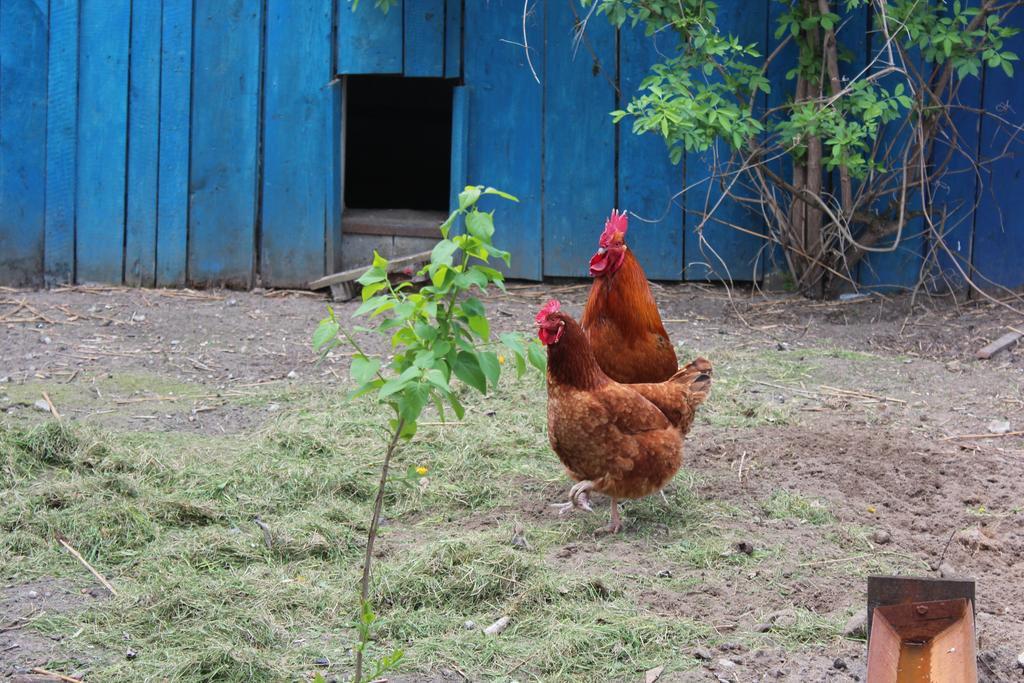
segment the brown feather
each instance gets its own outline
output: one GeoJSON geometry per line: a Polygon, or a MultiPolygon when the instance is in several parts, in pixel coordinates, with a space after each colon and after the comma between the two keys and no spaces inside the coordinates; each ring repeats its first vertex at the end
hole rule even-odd
{"type": "Polygon", "coordinates": [[[587,335],[598,363],[604,372],[613,380],[624,383],[645,383],[667,381],[678,369],[677,356],[663,324],[644,272],[632,251],[627,248],[622,265],[616,272],[595,278],[580,322],[587,335]]]}
{"type": "Polygon", "coordinates": [[[548,432],[551,446],[574,480],[593,480],[595,490],[617,498],[639,498],[658,491],[668,483],[681,466],[683,437],[691,425],[694,412],[709,391],[711,364],[701,358],[680,369],[668,382],[634,386],[612,381],[600,368],[583,329],[568,315],[558,312],[557,316],[565,325],[559,340],[548,346],[548,432]]]}

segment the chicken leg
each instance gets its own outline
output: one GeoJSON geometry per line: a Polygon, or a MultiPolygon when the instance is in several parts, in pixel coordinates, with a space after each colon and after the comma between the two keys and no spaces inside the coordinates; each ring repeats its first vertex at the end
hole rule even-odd
{"type": "Polygon", "coordinates": [[[620,532],[622,528],[622,521],[619,512],[617,499],[613,498],[611,500],[611,520],[609,524],[601,530],[610,534],[615,534],[620,532]]]}
{"type": "Polygon", "coordinates": [[[565,503],[552,504],[551,506],[557,508],[561,516],[576,508],[582,509],[588,512],[593,512],[589,498],[589,491],[594,488],[594,482],[589,480],[583,480],[574,485],[570,490],[570,501],[565,503]]]}

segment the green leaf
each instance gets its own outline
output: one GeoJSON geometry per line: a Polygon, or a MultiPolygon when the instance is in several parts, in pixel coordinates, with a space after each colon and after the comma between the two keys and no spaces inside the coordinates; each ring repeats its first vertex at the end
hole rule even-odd
{"type": "Polygon", "coordinates": [[[382,295],[369,298],[361,304],[353,314],[353,317],[361,316],[375,309],[379,306],[390,301],[390,297],[382,295]]]}
{"type": "Polygon", "coordinates": [[[499,338],[503,344],[514,353],[522,354],[526,354],[526,346],[524,341],[518,333],[510,332],[500,334],[499,338]]]}
{"type": "Polygon", "coordinates": [[[546,353],[541,348],[539,344],[531,343],[528,348],[528,357],[530,364],[542,372],[547,370],[547,360],[546,353]]]}
{"type": "Polygon", "coordinates": [[[368,358],[365,356],[359,355],[352,358],[350,369],[350,374],[354,381],[359,384],[364,384],[368,382],[377,375],[381,364],[380,359],[372,358],[368,358]]]}
{"type": "Polygon", "coordinates": [[[452,266],[452,256],[458,248],[456,244],[450,240],[442,240],[436,244],[431,253],[431,262],[434,264],[443,264],[448,266],[452,266]]]}
{"type": "Polygon", "coordinates": [[[458,351],[452,368],[455,375],[464,383],[476,389],[481,393],[486,393],[486,378],[480,366],[477,355],[468,351],[458,351]]]}
{"type": "Polygon", "coordinates": [[[461,305],[462,309],[466,314],[468,316],[482,316],[486,315],[484,306],[478,298],[474,297],[469,297],[463,301],[461,305]]]}
{"type": "Polygon", "coordinates": [[[460,210],[464,211],[476,203],[481,195],[481,191],[479,187],[473,186],[468,186],[458,196],[460,210]]]}
{"type": "Polygon", "coordinates": [[[446,374],[437,368],[433,368],[428,370],[425,377],[429,383],[433,385],[445,395],[451,391],[446,374]]]}
{"type": "Polygon", "coordinates": [[[502,198],[516,202],[519,202],[519,199],[515,196],[492,187],[488,187],[483,190],[483,194],[496,195],[502,197],[502,198]]]}
{"type": "Polygon", "coordinates": [[[400,416],[405,419],[406,424],[415,423],[429,398],[429,392],[427,388],[418,382],[405,388],[402,392],[397,402],[398,411],[400,416]]]}
{"type": "Polygon", "coordinates": [[[488,320],[485,316],[475,315],[468,318],[467,323],[470,328],[482,341],[489,341],[489,324],[488,320]]]}
{"type": "Polygon", "coordinates": [[[436,358],[441,358],[447,355],[452,348],[452,344],[446,340],[440,340],[433,345],[433,352],[436,358]]]}
{"type": "Polygon", "coordinates": [[[385,382],[379,393],[379,397],[383,399],[405,389],[410,385],[418,380],[422,372],[421,369],[413,366],[408,368],[397,377],[385,382]]]}
{"type": "Polygon", "coordinates": [[[340,328],[336,320],[331,317],[320,321],[312,337],[312,345],[314,350],[318,352],[325,347],[325,345],[334,340],[338,333],[340,328]]]}
{"type": "Polygon", "coordinates": [[[453,392],[448,395],[447,398],[452,408],[455,413],[457,418],[461,420],[464,416],[465,412],[464,408],[459,401],[455,393],[453,392]]]}
{"type": "Polygon", "coordinates": [[[472,211],[466,215],[466,228],[469,233],[489,244],[494,233],[493,214],[480,211],[472,211]]]}
{"type": "Polygon", "coordinates": [[[1012,62],[1004,59],[1000,65],[1007,76],[1012,78],[1014,74],[1014,68],[1012,62]]]}
{"type": "Polygon", "coordinates": [[[386,271],[389,261],[383,257],[374,249],[373,255],[372,268],[381,270],[386,271]]]}
{"type": "Polygon", "coordinates": [[[382,280],[363,285],[361,295],[364,302],[381,290],[387,288],[388,284],[386,277],[381,279],[382,280]]]}
{"type": "Polygon", "coordinates": [[[387,282],[387,277],[386,268],[372,267],[362,275],[355,281],[359,284],[365,286],[381,282],[387,282]]]}
{"type": "Polygon", "coordinates": [[[501,367],[496,353],[488,351],[479,353],[478,358],[479,364],[486,378],[493,388],[497,387],[500,377],[501,367]]]}

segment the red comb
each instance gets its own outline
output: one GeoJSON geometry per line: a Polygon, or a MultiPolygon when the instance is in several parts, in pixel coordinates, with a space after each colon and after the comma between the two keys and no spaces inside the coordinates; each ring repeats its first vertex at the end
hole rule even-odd
{"type": "Polygon", "coordinates": [[[545,304],[536,316],[535,320],[537,324],[543,323],[549,314],[560,311],[560,302],[556,299],[552,299],[545,304]]]}
{"type": "Polygon", "coordinates": [[[611,215],[607,220],[605,225],[604,234],[609,236],[617,231],[625,234],[628,228],[628,215],[624,212],[618,212],[613,208],[611,215]]]}

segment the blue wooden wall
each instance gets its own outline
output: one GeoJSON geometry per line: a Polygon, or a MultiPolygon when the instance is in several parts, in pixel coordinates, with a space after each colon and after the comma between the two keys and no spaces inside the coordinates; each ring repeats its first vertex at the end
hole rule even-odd
{"type": "MultiPolygon", "coordinates": [[[[302,286],[340,263],[345,77],[362,73],[447,78],[456,83],[453,105],[452,196],[466,181],[494,185],[520,196],[520,204],[497,203],[503,242],[513,254],[512,276],[583,276],[604,220],[613,205],[634,212],[629,238],[652,279],[759,279],[776,251],[767,247],[762,222],[735,203],[720,202],[722,188],[706,181],[715,153],[687,154],[677,167],[669,163],[661,140],[611,125],[608,114],[632,96],[652,62],[673,49],[672,35],[645,38],[640,30],[614,31],[602,15],[591,18],[584,42],[574,39],[583,14],[576,0],[532,0],[524,27],[521,0],[402,0],[384,15],[368,0],[354,13],[349,0],[0,0],[0,283],[39,286],[73,281],[155,285],[302,286]]],[[[934,190],[936,203],[946,207],[948,241],[954,253],[940,256],[940,266],[954,282],[958,265],[1008,286],[1024,285],[1024,229],[1018,123],[1024,95],[999,68],[964,83],[959,93],[958,137],[939,141],[934,156],[957,150],[944,179],[934,190]],[[976,175],[962,151],[992,163],[976,175]],[[1007,114],[978,121],[974,108],[1007,114]]],[[[864,284],[911,285],[929,248],[917,223],[898,250],[868,256],[858,271],[864,284]]],[[[778,3],[763,1],[723,3],[719,28],[771,50],[778,3]]],[[[843,41],[854,53],[845,70],[856,73],[873,50],[866,11],[845,23],[843,41]]],[[[789,88],[781,68],[767,74],[776,88],[756,106],[778,106],[789,88]]],[[[1009,49],[1024,53],[1023,33],[1011,39],[1009,49]]]]}

